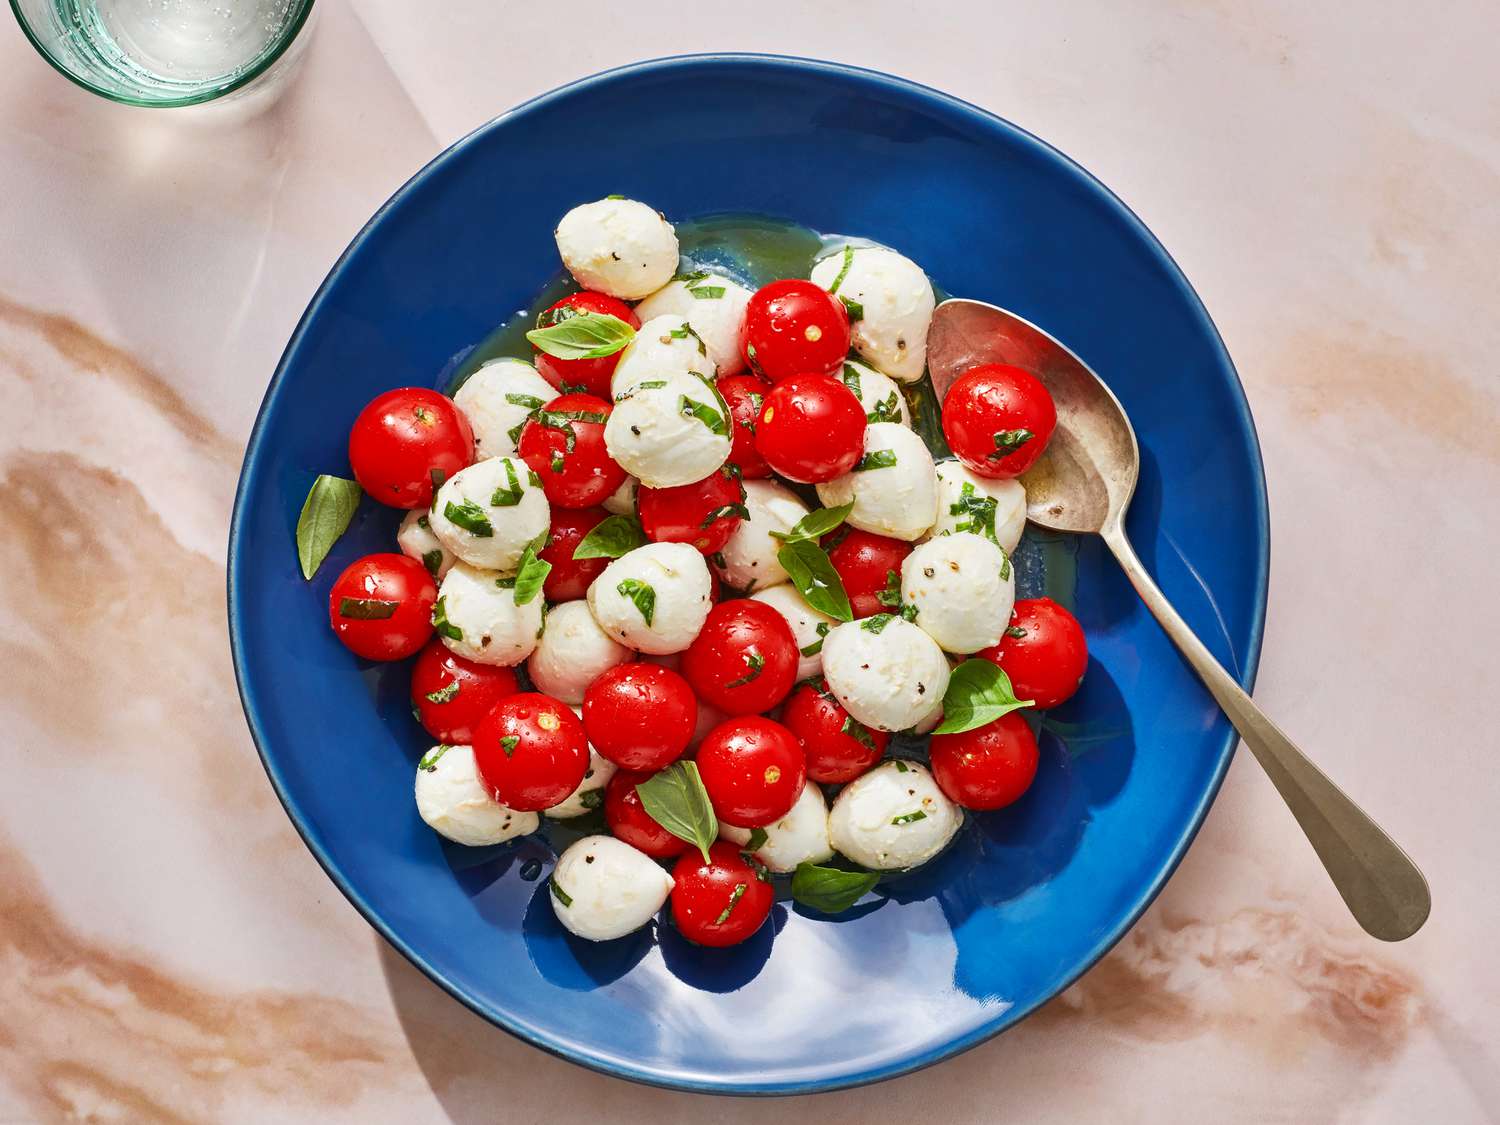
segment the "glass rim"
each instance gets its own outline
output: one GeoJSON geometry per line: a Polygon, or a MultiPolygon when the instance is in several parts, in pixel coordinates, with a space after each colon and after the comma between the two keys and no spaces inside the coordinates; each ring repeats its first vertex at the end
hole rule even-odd
{"type": "Polygon", "coordinates": [[[10,0],[10,6],[23,33],[37,53],[60,74],[78,87],[115,103],[142,108],[180,108],[212,102],[242,88],[263,74],[280,59],[302,30],[317,0],[296,0],[299,6],[295,14],[280,31],[277,38],[268,43],[259,60],[228,84],[201,93],[160,99],[145,99],[105,88],[72,71],[42,42],[21,9],[19,0],[10,0]]]}

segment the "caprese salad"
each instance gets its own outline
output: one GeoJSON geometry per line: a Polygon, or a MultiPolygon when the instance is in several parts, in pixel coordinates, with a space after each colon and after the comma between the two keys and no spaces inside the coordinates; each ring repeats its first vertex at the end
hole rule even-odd
{"type": "Polygon", "coordinates": [[[684,937],[706,946],[731,946],[757,932],[773,907],[773,876],[790,875],[790,896],[812,909],[837,915],[870,891],[882,874],[928,863],[951,842],[969,810],[997,810],[1019,799],[1037,772],[1038,744],[1021,710],[1056,706],[1076,692],[1088,658],[1082,628],[1068,611],[1048,598],[1017,600],[1013,554],[1026,521],[1024,473],[1044,451],[1057,419],[1044,384],[1023,368],[988,364],[961,375],[941,406],[941,428],[954,459],[938,460],[913,428],[908,391],[923,378],[934,287],[918,264],[883,246],[836,244],[809,272],[755,288],[726,272],[682,262],[675,227],[646,204],[615,196],[570,209],[555,229],[562,262],[580,288],[543,311],[528,336],[533,353],[485,363],[452,396],[410,386],[380,394],[357,415],[348,443],[353,479],[318,477],[296,532],[304,577],[312,577],[365,494],[405,512],[394,551],[358,559],[333,582],[327,606],[331,629],[355,655],[374,662],[412,659],[412,713],[433,741],[415,767],[415,809],[432,829],[461,846],[491,846],[538,830],[543,820],[593,816],[601,826],[564,849],[549,876],[549,899],[563,927],[589,941],[616,939],[648,924],[666,906],[684,937]],[[896,733],[931,734],[927,754],[891,755],[896,733]]]}

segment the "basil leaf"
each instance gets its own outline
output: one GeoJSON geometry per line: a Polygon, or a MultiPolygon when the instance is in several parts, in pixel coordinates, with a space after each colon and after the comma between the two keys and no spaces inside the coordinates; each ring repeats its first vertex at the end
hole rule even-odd
{"type": "Polygon", "coordinates": [[[512,756],[519,743],[519,736],[515,735],[503,736],[499,741],[500,747],[507,757],[512,756]]]}
{"type": "Polygon", "coordinates": [[[490,499],[490,506],[495,507],[509,507],[519,505],[524,494],[524,488],[521,483],[513,459],[506,457],[503,462],[508,484],[508,488],[497,488],[493,493],[490,499]]]}
{"type": "Polygon", "coordinates": [[[647,541],[638,519],[627,515],[612,515],[603,520],[591,530],[575,548],[572,556],[575,561],[595,558],[617,558],[642,545],[647,541]]]}
{"type": "Polygon", "coordinates": [[[758,678],[763,669],[765,661],[763,656],[753,651],[748,651],[742,657],[749,670],[746,674],[724,685],[725,688],[733,688],[746,685],[758,678]]]}
{"type": "Polygon", "coordinates": [[[526,338],[539,350],[553,357],[566,360],[600,358],[613,355],[623,349],[635,337],[635,330],[627,323],[612,315],[586,312],[568,317],[548,327],[542,327],[526,332],[526,338]]]}
{"type": "Polygon", "coordinates": [[[351,620],[380,620],[392,618],[401,603],[391,600],[342,597],[338,609],[339,616],[351,620]]]}
{"type": "Polygon", "coordinates": [[[877,603],[887,607],[898,609],[901,605],[901,596],[902,592],[901,579],[897,571],[888,569],[886,585],[876,596],[877,603]]]}
{"type": "Polygon", "coordinates": [[[620,595],[631,599],[649,627],[653,622],[656,594],[652,586],[638,579],[626,579],[617,584],[617,591],[620,595]]]}
{"type": "Polygon", "coordinates": [[[572,906],[573,902],[572,898],[560,887],[556,880],[555,876],[549,877],[549,887],[551,892],[565,908],[572,906]]]}
{"type": "Polygon", "coordinates": [[[815,642],[800,648],[799,652],[802,656],[807,657],[819,654],[823,647],[824,640],[829,632],[830,626],[828,622],[818,622],[815,627],[819,639],[815,642]]]}
{"type": "Polygon", "coordinates": [[[607,415],[601,412],[572,410],[562,411],[539,410],[533,416],[534,420],[543,427],[561,432],[565,439],[565,452],[572,453],[576,446],[576,434],[570,422],[580,422],[602,424],[607,423],[607,415]]]}
{"type": "Polygon", "coordinates": [[[594,788],[578,793],[578,801],[583,808],[590,810],[598,809],[603,803],[605,792],[604,788],[594,788]]]}
{"type": "Polygon", "coordinates": [[[544,583],[552,568],[552,563],[537,557],[535,543],[527,544],[520,561],[515,578],[513,598],[515,606],[523,606],[528,604],[541,592],[544,583]]]}
{"type": "Polygon", "coordinates": [[[506,393],[504,397],[506,402],[527,408],[529,410],[539,410],[545,406],[545,402],[539,397],[518,393],[506,393]]]}
{"type": "Polygon", "coordinates": [[[795,870],[791,883],[791,894],[795,902],[822,913],[837,914],[850,908],[877,884],[879,876],[876,872],[850,871],[802,862],[795,870]]]}
{"type": "Polygon", "coordinates": [[[1031,440],[1035,436],[1033,432],[1025,428],[1000,431],[993,434],[993,439],[996,451],[988,455],[988,460],[1000,460],[1014,452],[1031,440]]]}
{"type": "Polygon", "coordinates": [[[998,546],[998,540],[995,528],[998,503],[994,497],[978,495],[973,483],[965,481],[962,486],[959,499],[950,505],[950,514],[965,516],[964,520],[956,524],[954,530],[958,532],[969,532],[986,537],[998,546]]]}
{"type": "Polygon", "coordinates": [[[846,361],[843,366],[842,381],[857,398],[862,397],[861,378],[860,371],[850,363],[846,361]]]}
{"type": "Polygon", "coordinates": [[[706,515],[700,525],[700,529],[707,529],[711,524],[720,519],[734,517],[744,520],[751,518],[748,508],[744,503],[739,503],[722,506],[706,515]]]}
{"type": "Polygon", "coordinates": [[[771,535],[788,543],[806,540],[817,540],[842,525],[852,511],[854,504],[852,500],[847,504],[829,508],[818,509],[803,517],[786,532],[770,531],[771,535]]]}
{"type": "Polygon", "coordinates": [[[1005,631],[1005,635],[1014,639],[1020,639],[1028,636],[1028,630],[1019,626],[1011,625],[1005,631]]]}
{"type": "Polygon", "coordinates": [[[743,850],[754,853],[764,847],[768,840],[768,834],[765,828],[758,827],[751,830],[750,835],[743,850]]]}
{"type": "Polygon", "coordinates": [[[841,269],[829,289],[829,294],[837,294],[839,288],[846,278],[852,266],[855,252],[853,245],[847,245],[842,250],[843,258],[841,269]]]}
{"type": "Polygon", "coordinates": [[[786,543],[777,553],[778,561],[787,572],[793,583],[810,606],[837,620],[847,622],[853,619],[852,609],[840,576],[821,547],[810,539],[786,543]]]}
{"type": "Polygon", "coordinates": [[[897,759],[894,763],[898,772],[905,773],[910,772],[908,765],[903,761],[897,759]]]}
{"type": "Polygon", "coordinates": [[[550,460],[550,470],[555,474],[560,474],[564,472],[566,466],[563,453],[557,451],[553,451],[550,460]]]}
{"type": "Polygon", "coordinates": [[[707,355],[706,344],[698,333],[689,324],[685,323],[679,327],[669,330],[668,339],[686,339],[690,337],[696,341],[701,355],[707,355]]]}
{"type": "Polygon", "coordinates": [[[897,464],[897,457],[894,451],[889,449],[873,451],[865,454],[855,466],[853,471],[862,472],[875,469],[892,467],[897,464]]]}
{"type": "Polygon", "coordinates": [[[748,884],[738,883],[733,889],[728,903],[715,921],[714,925],[721,925],[728,920],[734,908],[748,889],[748,884]]]}
{"type": "Polygon", "coordinates": [[[418,768],[426,772],[434,772],[438,762],[453,746],[444,744],[438,744],[425,753],[418,763],[418,768]]]}
{"type": "Polygon", "coordinates": [[[843,304],[851,322],[857,322],[863,320],[864,312],[863,307],[861,303],[840,295],[839,299],[843,304]]]}
{"type": "Polygon", "coordinates": [[[915,822],[926,819],[926,812],[919,810],[913,812],[896,816],[891,821],[892,826],[899,826],[915,822]]]}
{"type": "Polygon", "coordinates": [[[448,684],[434,691],[425,694],[425,698],[430,702],[437,704],[445,704],[449,702],[459,694],[461,687],[461,681],[454,680],[448,684]]]}
{"type": "Polygon", "coordinates": [[[895,619],[895,615],[881,613],[865,618],[861,623],[862,628],[874,634],[880,634],[889,623],[895,619]]]}
{"type": "Polygon", "coordinates": [[[357,482],[321,473],[313,482],[299,515],[295,536],[299,562],[304,579],[311,580],[336,542],[347,529],[358,507],[362,490],[357,482]]]}
{"type": "Polygon", "coordinates": [[[693,283],[707,279],[710,275],[707,270],[696,270],[679,272],[670,279],[671,282],[676,282],[693,283]]]}
{"type": "Polygon", "coordinates": [[[636,786],[636,791],[646,812],[663,828],[675,836],[697,847],[706,863],[710,862],[709,848],[717,836],[718,823],[695,761],[679,761],[636,786]]]}
{"type": "Polygon", "coordinates": [[[863,724],[851,716],[846,716],[841,728],[841,733],[854,739],[870,749],[876,749],[876,743],[870,730],[863,724]]]}
{"type": "Polygon", "coordinates": [[[995,664],[983,659],[971,659],[964,662],[952,673],[943,701],[944,718],[933,734],[958,733],[978,728],[996,720],[1016,709],[1034,706],[1033,701],[1016,699],[1008,675],[995,664]]]}
{"type": "Polygon", "coordinates": [[[687,292],[697,299],[718,299],[724,297],[726,290],[723,286],[703,286],[696,288],[688,288],[687,292]]]}
{"type": "Polygon", "coordinates": [[[451,501],[446,502],[443,515],[452,523],[477,537],[484,538],[493,536],[493,528],[483,508],[471,500],[465,499],[462,504],[456,504],[451,501]]]}
{"type": "Polygon", "coordinates": [[[693,417],[700,421],[715,435],[725,435],[727,431],[723,415],[704,404],[689,398],[685,395],[680,395],[678,409],[684,416],[693,417]]]}
{"type": "Polygon", "coordinates": [[[424,566],[435,579],[443,563],[443,552],[440,548],[423,553],[421,560],[424,566]]]}
{"type": "Polygon", "coordinates": [[[867,423],[895,422],[899,423],[901,417],[898,392],[894,389],[886,398],[876,403],[874,410],[867,412],[867,423]]]}
{"type": "Polygon", "coordinates": [[[440,636],[461,642],[464,638],[462,630],[448,621],[446,614],[445,597],[441,595],[434,605],[433,610],[432,623],[436,632],[440,636]]]}
{"type": "Polygon", "coordinates": [[[919,615],[918,607],[914,604],[909,604],[902,606],[899,614],[902,619],[910,623],[915,623],[919,615]]]}

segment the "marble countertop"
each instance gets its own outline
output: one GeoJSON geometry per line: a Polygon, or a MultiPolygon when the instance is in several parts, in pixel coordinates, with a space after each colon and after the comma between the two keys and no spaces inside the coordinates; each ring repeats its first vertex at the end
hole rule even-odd
{"type": "Polygon", "coordinates": [[[1500,14],[1488,0],[1447,5],[1440,20],[1406,4],[1096,0],[1064,5],[958,3],[920,21],[898,0],[766,0],[752,10],[661,3],[541,5],[325,0],[303,69],[269,110],[238,121],[117,107],[69,86],[0,18],[0,386],[12,404],[0,425],[0,652],[4,652],[0,867],[0,1121],[727,1121],[764,1121],[803,1111],[833,1122],[914,1120],[938,1104],[949,1121],[1494,1121],[1500,1105],[1500,981],[1486,937],[1500,929],[1494,858],[1497,603],[1488,560],[1500,549],[1500,316],[1500,113],[1490,56],[1500,14]],[[330,264],[373,210],[432,154],[508,106],[577,76],[638,58],[714,48],[818,54],[910,76],[999,112],[1079,158],[1136,209],[1193,279],[1238,363],[1264,444],[1274,529],[1270,611],[1257,697],[1425,866],[1436,904],[1425,931],[1396,947],[1360,935],[1265,777],[1241,754],[1189,857],[1140,925],[1078,985],[1012,1032],[934,1070],[801,1106],[697,1097],[635,1087],[557,1061],[481,1023],[384,946],[318,869],[277,804],[250,744],[233,686],[223,605],[226,526],[243,444],[283,342],[330,264]]]}

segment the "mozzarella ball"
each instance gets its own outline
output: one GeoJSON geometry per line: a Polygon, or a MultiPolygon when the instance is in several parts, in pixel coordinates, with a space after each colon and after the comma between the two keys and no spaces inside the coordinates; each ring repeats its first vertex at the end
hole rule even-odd
{"type": "Polygon", "coordinates": [[[730,825],[722,821],[718,821],[718,838],[722,839],[742,847],[750,841],[753,830],[730,825]]]}
{"type": "Polygon", "coordinates": [[[871,870],[892,870],[912,868],[930,861],[948,845],[962,823],[962,811],[944,795],[927,769],[916,761],[888,760],[846,786],[837,797],[828,821],[832,846],[849,859],[871,870]]]}
{"type": "Polygon", "coordinates": [[[846,522],[859,529],[907,541],[916,541],[932,527],[937,517],[937,488],[934,464],[928,448],[914,431],[897,423],[878,423],[867,425],[864,438],[865,455],[894,456],[895,464],[853,471],[816,487],[820,501],[829,508],[853,502],[854,506],[846,522]]]}
{"type": "Polygon", "coordinates": [[[919,736],[931,733],[942,721],[944,714],[941,699],[929,713],[912,726],[911,733],[919,736]]]}
{"type": "Polygon", "coordinates": [[[648,654],[676,653],[686,649],[698,635],[710,610],[711,577],[702,555],[689,545],[678,543],[650,543],[631,551],[610,563],[588,589],[587,602],[601,629],[627,647],[648,654]]]}
{"type": "Polygon", "coordinates": [[[984,535],[1008,554],[1013,553],[1021,539],[1027,516],[1025,487],[1016,479],[989,479],[977,476],[957,461],[945,461],[936,465],[938,502],[936,522],[931,530],[933,536],[959,532],[971,532],[984,535]]]}
{"type": "Polygon", "coordinates": [[[433,747],[420,761],[416,772],[415,797],[419,814],[428,825],[448,839],[466,846],[492,845],[536,831],[539,825],[538,814],[514,810],[496,801],[481,783],[472,747],[466,745],[433,747]]]}
{"type": "Polygon", "coordinates": [[[753,854],[773,872],[786,873],[794,871],[801,862],[820,863],[832,857],[834,849],[830,841],[828,809],[820,787],[808,780],[791,810],[782,818],[764,827],[766,842],[753,854]]]}
{"type": "Polygon", "coordinates": [[[999,643],[1009,622],[1015,598],[1014,569],[1004,552],[991,541],[979,535],[964,532],[936,537],[918,545],[901,564],[902,603],[917,608],[915,623],[948,653],[969,654],[999,643]]]}
{"type": "Polygon", "coordinates": [[[620,466],[646,486],[660,489],[700,481],[726,463],[731,445],[730,421],[726,407],[711,382],[697,376],[679,374],[662,380],[663,386],[637,385],[628,396],[617,403],[606,424],[604,433],[607,452],[620,466]]]}
{"type": "Polygon", "coordinates": [[[586,688],[602,672],[632,658],[631,650],[619,644],[600,628],[586,602],[578,600],[555,605],[548,612],[543,633],[527,663],[527,670],[536,689],[570,705],[581,705],[586,688]]]}
{"type": "Polygon", "coordinates": [[[772,531],[786,533],[809,512],[807,505],[787,487],[772,480],[744,480],[745,503],[749,516],[741,520],[724,547],[714,558],[715,570],[724,582],[738,592],[751,592],[776,586],[788,581],[788,575],[776,556],[784,543],[771,535],[772,531]]]}
{"type": "Polygon", "coordinates": [[[731,278],[709,272],[706,276],[671,281],[637,305],[635,311],[643,322],[669,313],[689,322],[707,346],[708,355],[721,375],[735,374],[745,367],[740,344],[746,309],[753,291],[731,278]]]}
{"type": "Polygon", "coordinates": [[[822,668],[821,644],[836,623],[834,619],[811,607],[793,585],[784,583],[753,594],[753,600],[763,601],[779,612],[790,627],[799,652],[799,663],[795,679],[801,680],[816,676],[822,668]]]}
{"type": "Polygon", "coordinates": [[[627,476],[625,480],[621,485],[602,505],[609,513],[619,515],[636,515],[636,496],[639,483],[635,477],[627,476]]]}
{"type": "Polygon", "coordinates": [[[858,354],[888,376],[903,382],[920,380],[925,368],[928,331],[936,302],[930,280],[916,263],[885,247],[860,247],[853,250],[845,272],[846,253],[842,249],[817,263],[810,274],[812,282],[830,290],[842,272],[836,295],[862,305],[862,318],[853,323],[853,345],[858,354]]]}
{"type": "Polygon", "coordinates": [[[536,474],[520,459],[506,456],[487,459],[460,470],[439,489],[429,516],[430,527],[438,539],[457,557],[472,566],[501,571],[515,570],[528,544],[550,530],[550,506],[536,474]],[[515,500],[509,504],[494,504],[496,498],[515,500]],[[455,520],[463,520],[467,512],[469,527],[455,520]]]}
{"type": "Polygon", "coordinates": [[[566,268],[583,288],[627,300],[641,299],[666,284],[677,271],[680,250],[674,229],[661,214],[641,202],[622,199],[605,199],[577,206],[563,216],[555,232],[559,254],[566,268]]]}
{"type": "Polygon", "coordinates": [[[929,715],[936,701],[940,704],[949,681],[949,666],[939,646],[926,632],[901,618],[882,616],[837,625],[825,640],[823,651],[823,677],[836,698],[856,720],[878,730],[895,731],[908,729],[929,715]]]}
{"type": "MultiPolygon", "coordinates": [[[[606,787],[618,768],[614,763],[602,757],[589,743],[590,760],[582,781],[569,797],[544,812],[545,817],[552,819],[567,819],[581,816],[588,812],[602,807],[606,787]]],[[[571,709],[582,719],[581,709],[575,706],[571,709]]]]}
{"type": "Polygon", "coordinates": [[[611,378],[611,396],[617,401],[627,398],[641,383],[663,380],[672,377],[698,374],[711,379],[716,372],[704,341],[687,328],[687,321],[679,315],[653,315],[651,319],[638,313],[643,323],[629,344],[623,349],[611,378]]]}
{"type": "Polygon", "coordinates": [[[431,529],[428,512],[421,510],[407,512],[397,532],[397,542],[402,553],[423,563],[436,579],[440,580],[456,562],[456,557],[444,546],[431,529]]]}
{"type": "Polygon", "coordinates": [[[898,384],[887,376],[863,363],[851,360],[844,363],[841,380],[857,397],[870,422],[893,422],[909,427],[911,423],[909,407],[898,384]]]}
{"type": "Polygon", "coordinates": [[[559,858],[551,877],[548,893],[558,920],[574,935],[594,942],[620,938],[648,924],[665,903],[674,885],[673,878],[647,855],[610,836],[587,836],[570,845],[559,858]]]}
{"type": "Polygon", "coordinates": [[[504,358],[490,361],[471,374],[452,397],[470,422],[475,440],[475,455],[479,460],[516,453],[520,429],[532,410],[555,399],[559,393],[536,370],[531,363],[516,358],[504,358]]]}
{"type": "Polygon", "coordinates": [[[540,594],[521,607],[515,604],[513,580],[495,571],[485,570],[460,562],[453,567],[440,583],[438,605],[434,611],[436,619],[439,610],[447,625],[438,634],[449,649],[458,655],[479,663],[509,667],[519,664],[530,656],[543,632],[544,602],[540,594]]]}

